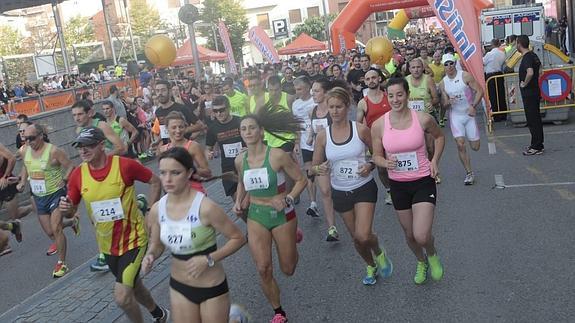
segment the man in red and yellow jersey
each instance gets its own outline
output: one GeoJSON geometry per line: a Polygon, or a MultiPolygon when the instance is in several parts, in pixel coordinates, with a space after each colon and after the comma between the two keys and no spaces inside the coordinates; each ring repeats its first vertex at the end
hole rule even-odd
{"type": "Polygon", "coordinates": [[[69,177],[67,197],[61,197],[59,208],[65,216],[71,216],[75,213],[80,200],[84,199],[87,211],[95,227],[98,246],[116,279],[114,290],[115,300],[132,322],[143,322],[138,302],[147,308],[158,323],[167,321],[169,312],[156,304],[139,276],[140,267],[148,242],[144,217],[137,204],[134,182],[138,181],[150,184],[150,197],[152,204],[159,199],[161,187],[158,177],[153,174],[151,170],[134,160],[118,156],[108,156],[105,152],[105,136],[102,130],[96,127],[85,127],[79,134],[72,145],[77,148],[83,163],[71,172],[69,177]]]}

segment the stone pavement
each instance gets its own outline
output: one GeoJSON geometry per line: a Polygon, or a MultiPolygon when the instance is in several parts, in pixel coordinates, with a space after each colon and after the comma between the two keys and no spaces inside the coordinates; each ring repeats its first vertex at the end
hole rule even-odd
{"type": "MultiPolygon", "coordinates": [[[[113,292],[114,276],[110,273],[91,272],[89,266],[93,259],[76,268],[66,275],[38,292],[0,316],[0,322],[16,322],[20,323],[43,322],[113,322],[121,319],[123,312],[116,305],[113,298],[113,292]]],[[[170,269],[169,252],[165,252],[161,258],[155,262],[153,270],[144,277],[144,285],[152,291],[160,284],[168,284],[170,269]]],[[[216,201],[230,215],[233,204],[231,198],[225,196],[220,180],[204,184],[209,197],[216,201]]],[[[169,306],[169,299],[167,293],[164,298],[155,298],[160,305],[169,306]]],[[[144,312],[144,318],[149,319],[149,315],[144,312]]],[[[209,163],[211,164],[215,162],[219,163],[219,158],[209,163]]],[[[219,169],[218,165],[211,169],[219,169]]]]}

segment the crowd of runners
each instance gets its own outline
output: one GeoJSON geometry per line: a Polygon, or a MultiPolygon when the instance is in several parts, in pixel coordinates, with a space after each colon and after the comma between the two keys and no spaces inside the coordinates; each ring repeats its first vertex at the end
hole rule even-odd
{"type": "Polygon", "coordinates": [[[415,257],[412,270],[414,284],[443,279],[444,271],[432,230],[437,196],[436,185],[446,180],[472,186],[475,180],[467,145],[474,151],[479,149],[479,130],[475,121],[483,96],[482,86],[465,70],[445,35],[419,35],[397,45],[389,65],[373,67],[366,53],[351,51],[337,55],[324,54],[290,59],[280,64],[248,67],[244,82],[237,78],[205,76],[199,89],[182,74],[171,81],[151,78],[142,87],[143,96],[125,100],[100,102],[101,116],[88,96],[74,103],[70,113],[78,129],[72,144],[82,161],[76,168],[63,149],[49,142],[46,128],[22,115],[18,117],[17,156],[1,145],[0,193],[11,220],[0,223],[0,255],[10,254],[9,234],[21,242],[24,233],[19,219],[35,211],[44,232],[52,243],[45,254],[59,257],[52,272],[54,278],[67,274],[66,253],[66,227],[80,235],[79,217],[88,216],[95,229],[99,254],[90,269],[110,272],[115,276],[114,299],[132,322],[143,322],[139,304],[147,309],[156,322],[166,322],[169,316],[176,322],[242,322],[227,291],[235,284],[227,281],[222,261],[247,244],[259,276],[260,287],[269,303],[271,323],[287,322],[287,309],[282,308],[279,285],[274,276],[272,256],[274,244],[280,269],[287,276],[293,275],[298,265],[298,243],[302,238],[297,216],[325,217],[325,243],[338,243],[342,229],[335,226],[338,213],[364,266],[357,266],[358,284],[371,285],[392,275],[394,267],[372,225],[378,199],[394,207],[408,245],[415,257]],[[171,310],[158,306],[142,282],[142,275],[150,271],[165,249],[172,255],[170,289],[171,310]],[[463,168],[461,178],[440,178],[440,161],[446,144],[442,128],[448,121],[463,168]],[[202,183],[221,178],[223,192],[233,201],[233,212],[247,224],[245,233],[206,192],[202,183]],[[153,114],[147,125],[130,121],[132,104],[150,104],[153,114]],[[155,173],[139,161],[136,156],[153,151],[159,171],[155,173]],[[310,202],[304,215],[296,215],[295,208],[305,190],[310,202]],[[18,207],[17,194],[28,190],[32,200],[24,207],[18,207]],[[147,194],[136,194],[135,181],[149,184],[147,194]],[[208,160],[220,158],[221,171],[209,168],[208,160]],[[20,174],[13,174],[17,158],[24,160],[20,174]],[[225,244],[216,244],[217,233],[225,238],[225,244]],[[77,210],[83,199],[87,215],[77,210]]]}

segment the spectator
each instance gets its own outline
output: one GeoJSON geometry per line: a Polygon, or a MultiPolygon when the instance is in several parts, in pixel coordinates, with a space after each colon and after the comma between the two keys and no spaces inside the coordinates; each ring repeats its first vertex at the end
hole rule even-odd
{"type": "Polygon", "coordinates": [[[124,104],[120,98],[119,97],[119,91],[116,85],[112,85],[109,90],[110,94],[107,100],[113,103],[116,113],[117,116],[126,118],[126,108],[124,104]]]}

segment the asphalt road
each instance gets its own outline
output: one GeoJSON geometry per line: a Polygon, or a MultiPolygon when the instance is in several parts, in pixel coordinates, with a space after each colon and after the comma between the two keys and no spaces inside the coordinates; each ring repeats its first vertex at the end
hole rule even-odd
{"type": "MultiPolygon", "coordinates": [[[[282,304],[292,322],[472,321],[477,322],[521,321],[537,322],[550,321],[569,321],[575,313],[573,266],[575,257],[571,249],[575,239],[572,232],[575,227],[575,172],[572,166],[575,155],[575,119],[572,114],[571,123],[563,126],[546,125],[546,153],[541,156],[523,157],[520,152],[529,140],[527,129],[506,127],[502,124],[496,124],[496,136],[491,139],[497,149],[495,155],[488,152],[487,137],[483,133],[481,150],[471,156],[477,178],[477,185],[463,186],[464,171],[457,158],[455,145],[446,127],[447,145],[441,164],[443,183],[438,186],[438,203],[434,227],[437,248],[447,271],[443,280],[416,287],[412,281],[415,269],[415,259],[407,247],[393,209],[378,201],[374,228],[394,263],[394,274],[389,278],[367,288],[360,283],[366,269],[355,251],[340,219],[338,224],[342,241],[336,243],[326,243],[323,218],[313,219],[305,216],[306,194],[298,208],[298,222],[304,233],[304,240],[299,246],[300,259],[295,275],[289,278],[280,273],[276,261],[274,273],[282,292],[282,304]],[[495,175],[499,175],[507,189],[495,189],[495,175]]],[[[1,313],[53,281],[50,275],[56,258],[44,255],[48,240],[42,234],[35,218],[30,215],[25,221],[25,241],[19,245],[12,242],[15,251],[12,255],[0,258],[3,278],[0,282],[1,313]]],[[[224,261],[233,302],[245,305],[254,322],[267,322],[273,314],[259,287],[257,273],[246,246],[224,261]]],[[[88,221],[84,217],[82,235],[75,239],[70,231],[69,265],[73,268],[93,257],[96,251],[95,241],[88,221]]],[[[153,290],[153,294],[164,304],[168,301],[168,281],[153,290]]]]}

